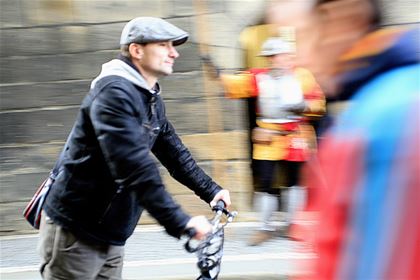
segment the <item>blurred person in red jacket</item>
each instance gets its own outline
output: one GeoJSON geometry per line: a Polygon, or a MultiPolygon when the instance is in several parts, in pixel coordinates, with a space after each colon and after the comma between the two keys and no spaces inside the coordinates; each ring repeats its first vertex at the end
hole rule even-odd
{"type": "Polygon", "coordinates": [[[317,78],[324,90],[335,99],[349,101],[349,105],[337,118],[320,145],[317,161],[309,165],[306,178],[309,191],[307,210],[319,214],[310,228],[292,227],[292,232],[312,244],[318,257],[311,261],[309,279],[420,279],[420,206],[417,200],[420,196],[420,100],[419,31],[403,27],[391,27],[381,28],[381,8],[375,0],[318,0],[311,12],[310,22],[305,29],[298,32],[307,52],[300,54],[317,78]]]}

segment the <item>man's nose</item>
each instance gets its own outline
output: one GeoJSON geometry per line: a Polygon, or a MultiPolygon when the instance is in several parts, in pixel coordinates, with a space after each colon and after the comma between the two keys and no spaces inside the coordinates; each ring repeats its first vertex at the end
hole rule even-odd
{"type": "Polygon", "coordinates": [[[179,57],[179,53],[178,52],[175,48],[176,47],[172,46],[170,47],[170,51],[169,53],[170,57],[175,58],[179,57]]]}

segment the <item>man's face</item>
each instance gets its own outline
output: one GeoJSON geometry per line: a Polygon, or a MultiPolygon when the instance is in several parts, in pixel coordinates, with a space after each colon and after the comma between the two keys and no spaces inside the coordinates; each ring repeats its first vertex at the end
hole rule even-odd
{"type": "Polygon", "coordinates": [[[141,68],[142,74],[149,76],[158,77],[169,75],[173,72],[173,67],[175,59],[179,56],[179,54],[171,42],[167,41],[168,42],[163,42],[149,43],[142,46],[142,55],[139,61],[139,65],[141,68]]]}
{"type": "Polygon", "coordinates": [[[292,68],[293,64],[293,57],[291,54],[285,53],[283,54],[277,54],[269,57],[271,68],[275,69],[288,70],[292,68]]]}
{"type": "Polygon", "coordinates": [[[323,4],[314,9],[308,17],[306,23],[297,28],[298,51],[298,55],[301,63],[308,68],[315,74],[318,81],[328,93],[334,92],[338,89],[334,78],[340,60],[340,56],[352,46],[367,30],[369,26],[369,20],[371,11],[368,1],[364,0],[341,0],[323,4]]]}

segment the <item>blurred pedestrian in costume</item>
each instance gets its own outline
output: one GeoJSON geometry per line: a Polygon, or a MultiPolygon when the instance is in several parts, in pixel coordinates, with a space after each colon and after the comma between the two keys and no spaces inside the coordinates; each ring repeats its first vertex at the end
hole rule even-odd
{"type": "Polygon", "coordinates": [[[83,101],[77,119],[54,171],[55,180],[45,203],[40,230],[41,272],[43,279],[121,279],[125,242],[132,234],[144,209],[162,225],[171,236],[178,237],[188,228],[195,228],[196,238],[203,238],[212,228],[205,216],[191,217],[185,213],[165,189],[156,163],[151,153],[166,167],[174,178],[191,189],[203,200],[214,206],[219,199],[230,205],[229,192],[218,185],[200,169],[175,132],[174,128],[166,118],[158,78],[172,73],[174,61],[179,55],[175,48],[187,40],[189,34],[164,20],[150,17],[140,17],[132,20],[125,25],[120,38],[121,55],[103,65],[99,76],[92,81],[90,92],[83,101]]]}
{"type": "Polygon", "coordinates": [[[306,279],[420,279],[420,205],[418,201],[420,194],[420,99],[419,28],[397,27],[381,28],[381,9],[375,0],[318,0],[312,11],[312,20],[304,34],[314,34],[311,44],[308,64],[316,70],[318,81],[337,99],[350,100],[349,106],[340,115],[321,143],[319,151],[319,167],[308,171],[307,180],[309,191],[308,211],[318,211],[319,219],[314,219],[316,226],[300,233],[304,240],[313,244],[318,256],[311,264],[313,271],[306,279]]]}
{"type": "Polygon", "coordinates": [[[266,57],[269,61],[269,68],[252,69],[235,75],[222,75],[223,84],[229,97],[234,98],[257,97],[257,116],[256,123],[257,127],[252,130],[253,152],[253,170],[257,188],[255,196],[255,205],[260,217],[261,227],[249,241],[249,245],[257,245],[275,236],[277,229],[286,234],[291,218],[298,207],[304,200],[305,193],[303,187],[299,185],[299,173],[302,163],[306,161],[315,150],[316,146],[315,134],[313,128],[308,122],[309,118],[322,115],[325,109],[325,103],[323,94],[310,72],[302,68],[293,67],[294,51],[290,44],[278,37],[272,37],[264,42],[260,55],[266,57]],[[287,201],[285,209],[287,214],[284,218],[285,226],[280,229],[273,222],[273,213],[279,210],[279,204],[281,200],[287,201]],[[279,199],[281,192],[279,186],[275,182],[277,167],[282,173],[284,181],[280,184],[288,188],[288,199],[279,199]]]}

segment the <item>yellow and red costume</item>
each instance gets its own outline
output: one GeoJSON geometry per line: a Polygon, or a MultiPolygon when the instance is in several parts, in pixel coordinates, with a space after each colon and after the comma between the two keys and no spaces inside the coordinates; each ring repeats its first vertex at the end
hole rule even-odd
{"type": "MultiPolygon", "coordinates": [[[[253,159],[258,160],[268,160],[277,161],[282,160],[300,162],[306,161],[316,149],[316,137],[314,129],[309,120],[322,116],[325,111],[325,100],[324,95],[319,86],[310,72],[303,68],[293,68],[292,75],[298,82],[307,108],[298,117],[289,120],[285,119],[279,122],[271,121],[261,116],[260,108],[257,107],[257,126],[270,134],[270,140],[262,143],[253,140],[253,159]]],[[[255,69],[235,74],[222,76],[223,84],[228,98],[249,98],[254,97],[259,98],[261,94],[261,75],[269,76],[270,69],[264,68],[262,69],[255,69]]],[[[287,91],[277,93],[280,98],[289,94],[287,91]]]]}

